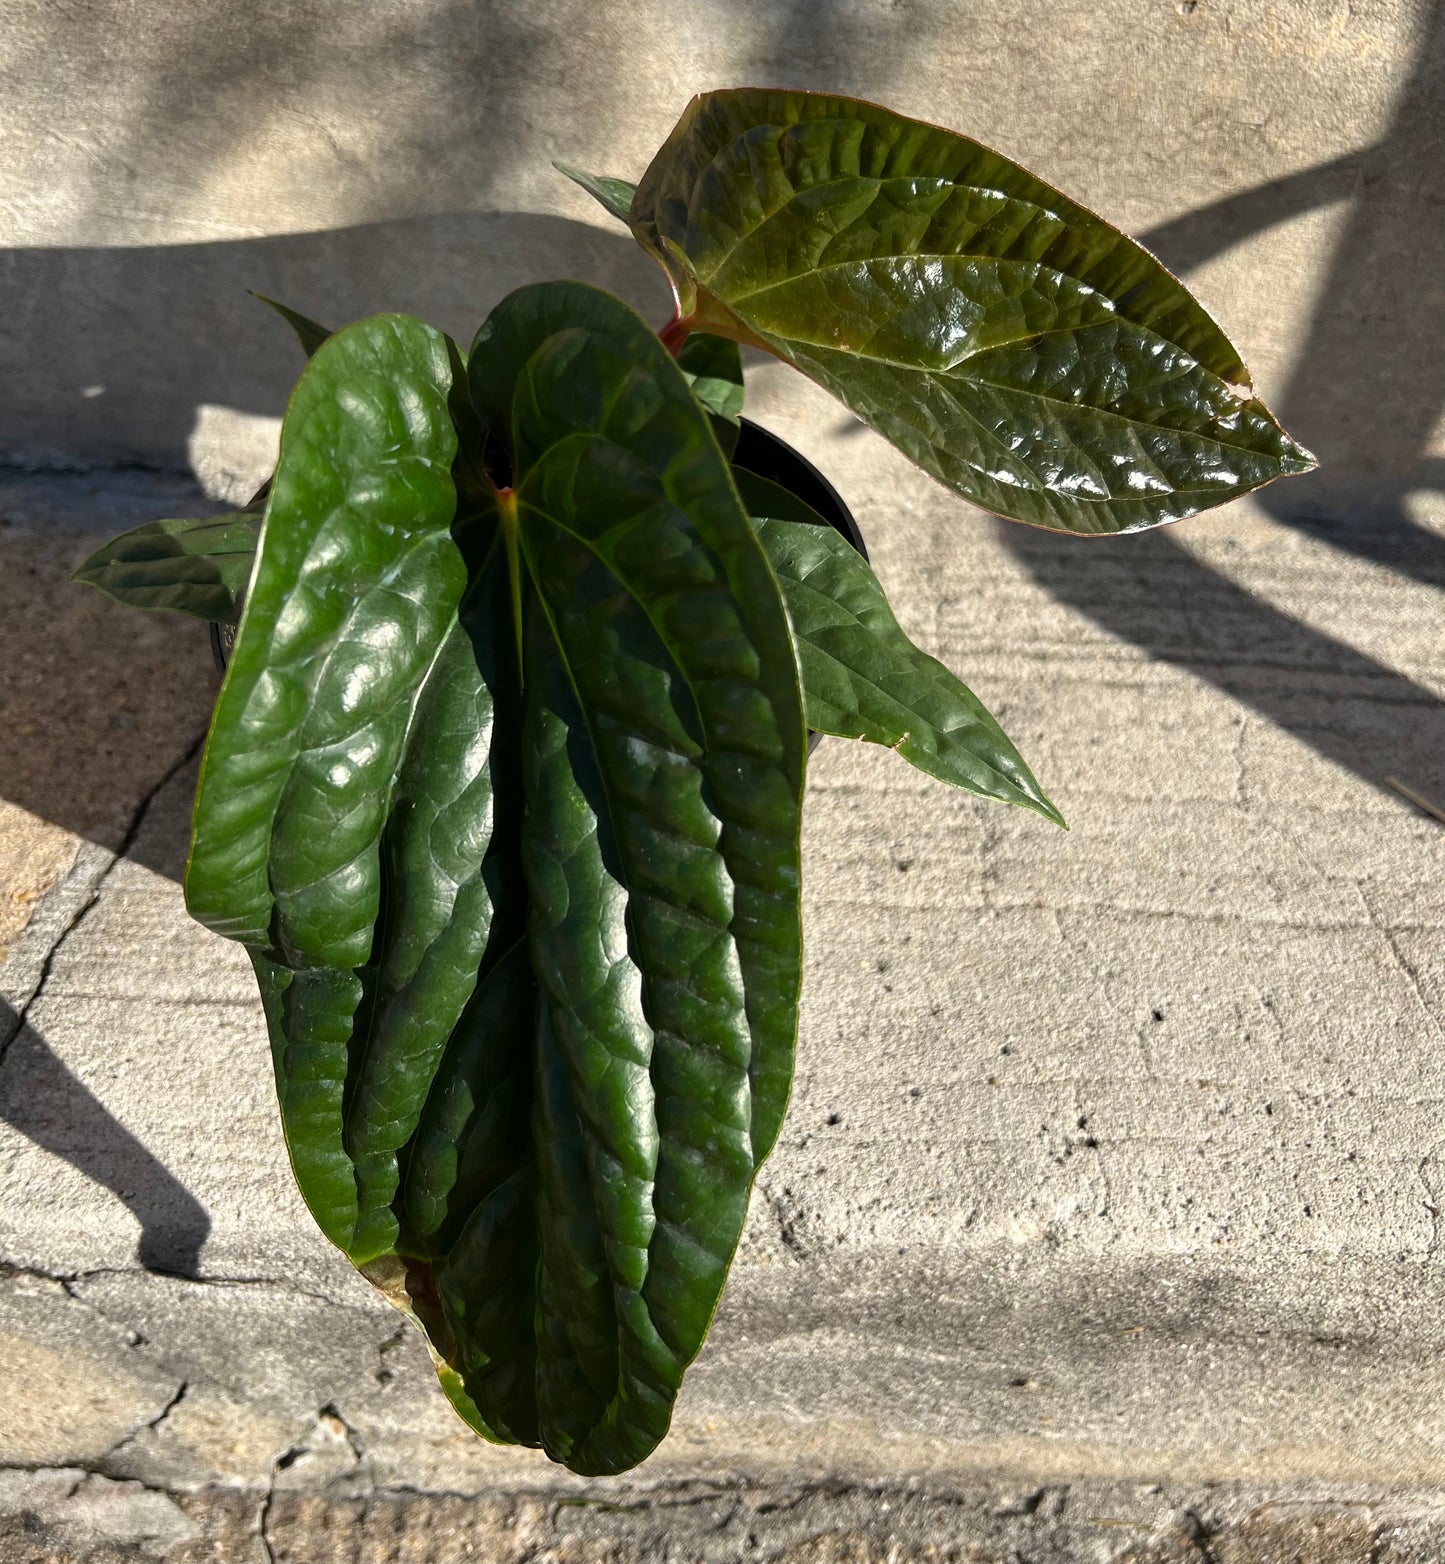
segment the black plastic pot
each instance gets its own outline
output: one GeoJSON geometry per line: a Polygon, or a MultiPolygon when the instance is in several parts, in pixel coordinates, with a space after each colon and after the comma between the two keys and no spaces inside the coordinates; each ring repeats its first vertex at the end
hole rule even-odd
{"type": "MultiPolygon", "coordinates": [[[[757,476],[781,484],[819,513],[866,561],[869,557],[864,540],[849,509],[827,479],[793,448],[770,431],[746,419],[741,419],[739,439],[732,459],[733,464],[757,476]]],[[[223,674],[236,636],[234,625],[210,624],[211,649],[217,670],[223,674]]],[[[810,743],[815,747],[820,735],[811,734],[810,743]]]]}
{"type": "Polygon", "coordinates": [[[224,675],[231,650],[234,645],[236,633],[236,625],[209,622],[210,643],[214,664],[219,674],[224,675]]]}
{"type": "MultiPolygon", "coordinates": [[[[866,561],[868,557],[866,545],[851,512],[828,480],[792,447],[770,431],[746,419],[740,419],[740,434],[732,459],[733,465],[781,485],[809,505],[843,537],[866,561]]],[[[808,736],[809,754],[816,749],[824,735],[810,730],[808,736]]]]}
{"type": "Polygon", "coordinates": [[[779,483],[812,507],[866,560],[869,556],[864,540],[849,509],[827,479],[793,448],[770,431],[744,418],[740,420],[740,436],[732,459],[734,465],[765,479],[779,483]]]}

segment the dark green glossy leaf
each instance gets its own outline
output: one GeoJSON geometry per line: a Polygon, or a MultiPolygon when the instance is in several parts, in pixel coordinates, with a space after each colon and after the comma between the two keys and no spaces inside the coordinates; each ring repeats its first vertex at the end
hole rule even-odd
{"type": "Polygon", "coordinates": [[[451,369],[445,338],[414,321],[382,315],[345,329],[320,348],[290,401],[255,574],[203,760],[185,892],[193,915],[253,948],[273,1034],[283,1121],[298,1181],[323,1230],[361,1264],[389,1250],[396,1236],[397,1155],[411,1133],[442,1049],[474,985],[491,915],[490,888],[478,869],[489,842],[470,817],[487,804],[490,694],[458,608],[469,583],[469,538],[454,535],[455,493],[449,469],[457,445],[447,406],[451,369]],[[412,738],[436,734],[425,755],[412,738]]]}
{"type": "Polygon", "coordinates": [[[628,221],[629,208],[636,188],[632,183],[614,177],[589,174],[555,160],[552,166],[579,185],[590,194],[612,215],[624,223],[628,221]]]}
{"type": "Polygon", "coordinates": [[[738,488],[780,582],[798,646],[808,726],[813,730],[885,745],[931,776],[976,794],[1030,808],[1062,826],[1063,821],[1002,729],[967,687],[942,664],[919,649],[901,629],[869,564],[825,520],[789,491],[748,471],[734,470],[738,488]]]}
{"type": "Polygon", "coordinates": [[[528,625],[525,862],[531,895],[533,962],[542,995],[537,1127],[543,1225],[538,1288],[544,1332],[537,1381],[544,1442],[579,1470],[615,1470],[635,1462],[662,1436],[682,1369],[700,1347],[742,1225],[751,1178],[778,1133],[791,1072],[799,964],[797,831],[805,750],[793,644],[777,586],[683,377],[646,325],[602,292],[563,283],[525,290],[496,311],[475,344],[468,369],[482,415],[492,427],[511,414],[520,551],[535,598],[528,625]],[[577,1205],[579,1157],[586,1164],[594,1209],[577,1205]],[[572,1393],[585,1381],[598,1399],[590,1413],[572,1393]],[[603,1252],[607,1263],[597,1283],[580,1285],[603,1252]]]}
{"type": "MultiPolygon", "coordinates": [[[[400,1154],[418,1124],[447,1047],[495,1012],[477,999],[500,955],[517,943],[525,926],[525,901],[515,840],[494,828],[501,821],[513,832],[523,804],[514,774],[519,707],[507,559],[491,525],[491,545],[478,568],[464,537],[459,552],[472,578],[417,696],[380,843],[384,899],[364,978],[366,998],[348,1064],[345,1148],[355,1167],[359,1220],[349,1249],[358,1264],[393,1250],[415,1251],[402,1229],[400,1154]]],[[[525,1050],[525,1025],[510,1035],[525,1050]]]]}
{"type": "Polygon", "coordinates": [[[273,309],[291,326],[308,358],[312,357],[333,333],[308,317],[273,299],[253,292],[251,296],[273,309]]]}
{"type": "Polygon", "coordinates": [[[1186,516],[1314,464],[1254,395],[1239,354],[1204,309],[1153,257],[1115,228],[995,152],[954,133],[845,97],[747,89],[695,98],[644,176],[630,210],[632,230],[668,270],[684,311],[698,327],[764,346],[816,379],[926,470],[974,502],[1003,515],[1057,530],[1098,534],[1133,530],[1186,516]]]}
{"type": "Polygon", "coordinates": [[[379,896],[378,837],[416,694],[454,612],[467,575],[449,531],[456,505],[449,469],[456,442],[446,403],[450,372],[443,336],[403,317],[380,315],[347,328],[319,350],[291,398],[254,576],[203,761],[186,889],[191,913],[219,931],[294,959],[297,966],[353,968],[367,959],[379,896]]]}
{"type": "Polygon", "coordinates": [[[611,296],[574,284],[514,294],[491,316],[466,365],[472,400],[460,398],[461,355],[441,334],[401,317],[378,317],[338,332],[317,351],[290,404],[252,585],[203,762],[186,896],[197,917],[250,947],[267,1011],[284,1126],[298,1183],[324,1231],[426,1331],[448,1397],[486,1437],[536,1444],[580,1472],[618,1472],[646,1456],[665,1432],[683,1371],[701,1346],[741,1230],[752,1179],[778,1132],[791,1074],[799,978],[798,837],[805,740],[795,650],[779,589],[686,378],[644,323],[611,296]],[[514,488],[465,499],[486,440],[505,445],[514,488]]]}
{"type": "Polygon", "coordinates": [[[677,357],[677,362],[696,400],[709,413],[714,432],[725,455],[731,457],[737,445],[740,417],[744,406],[745,390],[740,351],[734,341],[704,333],[692,333],[687,339],[677,357]]]}
{"type": "Polygon", "coordinates": [[[241,511],[207,518],[154,520],[111,540],[74,570],[71,579],[97,587],[124,604],[142,609],[179,611],[207,620],[226,623],[235,622],[237,605],[249,579],[261,524],[260,512],[241,511]]]}

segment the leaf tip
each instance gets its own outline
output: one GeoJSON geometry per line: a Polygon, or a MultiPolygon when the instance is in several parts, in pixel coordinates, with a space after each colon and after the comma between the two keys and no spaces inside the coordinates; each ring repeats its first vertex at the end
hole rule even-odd
{"type": "Polygon", "coordinates": [[[330,330],[278,301],[247,288],[248,295],[269,307],[284,319],[291,327],[308,358],[312,357],[332,334],[330,330]]]}
{"type": "Polygon", "coordinates": [[[1064,816],[1046,795],[1038,788],[1028,800],[1031,807],[1051,823],[1068,832],[1070,828],[1064,816]]]}
{"type": "Polygon", "coordinates": [[[624,223],[630,223],[630,209],[636,187],[629,182],[613,177],[590,174],[558,160],[552,160],[552,167],[585,190],[613,216],[624,223]]]}

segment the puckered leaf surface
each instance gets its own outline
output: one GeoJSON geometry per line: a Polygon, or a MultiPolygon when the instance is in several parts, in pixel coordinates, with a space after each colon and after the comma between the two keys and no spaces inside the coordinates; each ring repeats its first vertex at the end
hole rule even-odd
{"type": "Polygon", "coordinates": [[[1314,464],[1254,395],[1240,355],[1190,292],[1134,241],[1006,158],[961,135],[855,100],[818,94],[745,89],[695,98],[643,177],[629,211],[634,234],[668,269],[683,309],[700,327],[764,346],[816,379],[933,476],[990,511],[1045,527],[1079,533],[1125,532],[1184,517],[1314,464]]]}
{"type": "Polygon", "coordinates": [[[289,408],[254,575],[203,762],[186,890],[192,913],[250,948],[266,1006],[285,1130],[298,1182],[323,1231],[425,1328],[448,1396],[487,1437],[536,1444],[582,1473],[618,1472],[642,1459],[665,1433],[683,1371],[701,1346],[739,1236],[753,1176],[777,1135],[791,1076],[800,964],[798,838],[805,746],[795,648],[779,589],[688,380],[639,317],[598,289],[563,283],[515,293],[489,319],[466,362],[441,334],[401,316],[373,317],[320,344],[289,408]],[[482,448],[506,450],[512,484],[478,486],[482,448]]]}

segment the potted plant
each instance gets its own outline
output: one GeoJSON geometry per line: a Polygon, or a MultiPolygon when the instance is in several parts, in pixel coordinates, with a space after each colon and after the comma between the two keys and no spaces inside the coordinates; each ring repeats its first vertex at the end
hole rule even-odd
{"type": "Polygon", "coordinates": [[[1255,397],[1239,355],[1195,298],[1136,243],[1011,162],[966,138],[853,99],[744,89],[694,99],[637,186],[571,172],[667,271],[677,308],[658,333],[613,296],[580,282],[542,282],[503,299],[466,350],[420,320],[381,314],[332,333],[286,310],[312,358],[289,401],[274,478],[246,511],[210,521],[153,523],[109,544],[76,573],[126,601],[239,622],[201,766],[185,889],[191,914],[249,950],[268,1019],[283,1128],[300,1190],[324,1233],[425,1333],[451,1403],[485,1438],[533,1445],[582,1474],[623,1472],[656,1447],[719,1300],[757,1170],[776,1139],[790,1090],[799,990],[799,830],[809,729],[882,743],[942,781],[1061,820],[1005,735],[961,682],[903,635],[866,560],[797,492],[733,461],[743,392],[738,343],[793,363],[964,499],[1016,520],[1075,534],[1125,533],[1183,517],[1314,464],[1255,397]]]}

